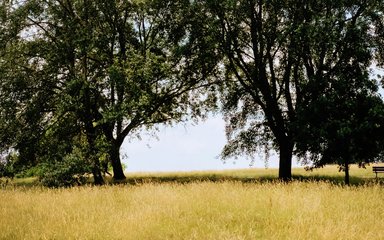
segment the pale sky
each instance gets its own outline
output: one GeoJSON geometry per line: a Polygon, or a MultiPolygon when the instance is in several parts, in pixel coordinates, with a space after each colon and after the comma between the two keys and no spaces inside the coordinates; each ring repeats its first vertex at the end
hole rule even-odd
{"type": "MultiPolygon", "coordinates": [[[[250,160],[243,158],[227,160],[225,164],[218,157],[226,142],[224,122],[221,115],[217,115],[195,126],[191,123],[181,124],[171,127],[161,127],[157,135],[158,139],[151,137],[147,137],[143,134],[142,140],[135,139],[130,141],[127,138],[121,149],[121,154],[126,156],[122,162],[127,165],[126,172],[158,172],[208,170],[243,169],[249,168],[250,160]]],[[[272,154],[268,163],[269,168],[278,168],[278,155],[272,154]]],[[[265,168],[264,158],[257,156],[252,167],[253,168],[265,168]]],[[[378,74],[384,75],[384,71],[374,66],[370,76],[378,74]]],[[[294,158],[292,162],[293,167],[300,166],[294,158]]],[[[384,97],[384,90],[380,88],[379,92],[384,97]]]]}
{"type": "MultiPolygon", "coordinates": [[[[227,160],[225,164],[218,156],[226,142],[224,123],[221,116],[215,116],[195,126],[191,123],[185,124],[181,124],[171,127],[161,127],[157,135],[159,139],[143,136],[142,140],[135,139],[130,141],[126,140],[121,149],[121,154],[127,156],[123,161],[127,166],[126,172],[154,172],[208,170],[241,169],[249,168],[250,160],[243,158],[227,160]]],[[[264,159],[257,156],[257,158],[252,168],[265,168],[264,159]]],[[[268,165],[269,168],[276,168],[278,165],[277,156],[275,155],[270,158],[268,165]]],[[[295,159],[292,163],[297,166],[295,159]]]]}

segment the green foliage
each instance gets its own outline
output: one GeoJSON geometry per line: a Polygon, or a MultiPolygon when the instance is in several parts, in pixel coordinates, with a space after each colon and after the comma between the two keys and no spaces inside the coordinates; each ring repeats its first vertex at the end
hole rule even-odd
{"type": "MultiPolygon", "coordinates": [[[[207,110],[216,109],[217,91],[220,90],[228,142],[222,153],[223,158],[244,154],[253,156],[257,152],[275,150],[280,151],[281,177],[287,179],[291,176],[290,171],[294,147],[305,134],[296,133],[296,129],[305,129],[309,121],[301,116],[305,111],[342,102],[332,110],[344,115],[337,118],[339,122],[347,122],[335,131],[347,135],[366,122],[373,116],[380,118],[380,110],[361,110],[367,108],[379,109],[375,102],[375,83],[366,80],[368,67],[376,58],[379,64],[382,56],[383,4],[379,0],[359,1],[308,1],[288,0],[280,1],[212,0],[182,1],[160,0],[126,1],[82,1],[78,0],[58,1],[19,1],[3,1],[0,10],[0,152],[15,149],[18,154],[18,162],[28,167],[50,162],[53,169],[64,168],[63,172],[77,172],[69,161],[88,163],[96,182],[102,183],[101,169],[112,165],[115,179],[125,179],[119,151],[125,137],[139,134],[144,129],[156,132],[158,124],[171,124],[178,121],[207,117],[207,110]],[[353,116],[356,102],[362,102],[357,123],[351,124],[342,116],[353,116]],[[69,157],[78,147],[84,155],[78,158],[69,157]],[[373,99],[363,98],[366,93],[373,99]]],[[[309,145],[303,144],[303,151],[309,151],[309,145]]]]}
{"type": "Polygon", "coordinates": [[[295,130],[296,152],[305,162],[310,161],[315,168],[326,164],[337,163],[346,171],[346,183],[348,179],[348,164],[374,161],[383,150],[384,104],[378,93],[377,81],[369,76],[369,67],[375,60],[374,55],[376,35],[369,31],[374,24],[375,16],[380,7],[375,1],[368,1],[365,6],[358,3],[334,3],[336,6],[323,6],[330,11],[323,14],[313,13],[313,20],[301,29],[307,33],[306,46],[311,49],[311,56],[307,55],[306,61],[311,61],[312,66],[308,66],[309,80],[302,84],[302,95],[298,102],[296,120],[292,125],[295,130]]]}
{"type": "Polygon", "coordinates": [[[142,129],[155,130],[158,123],[171,124],[191,117],[196,119],[204,114],[206,103],[215,104],[215,99],[207,96],[204,88],[212,83],[212,77],[217,61],[216,55],[209,50],[210,45],[201,37],[197,21],[202,21],[201,16],[195,14],[190,10],[191,1],[173,1],[155,0],[126,2],[116,1],[34,1],[20,2],[17,7],[9,8],[4,5],[0,10],[0,20],[3,24],[0,39],[2,45],[0,57],[0,107],[0,149],[15,148],[19,153],[19,158],[26,164],[34,165],[44,162],[57,162],[72,151],[78,137],[82,138],[82,145],[88,147],[85,158],[90,160],[95,180],[102,182],[100,168],[110,162],[113,168],[115,178],[124,179],[119,151],[121,144],[128,135],[139,134],[142,129]],[[100,138],[105,146],[100,147],[100,138]]]}
{"type": "Polygon", "coordinates": [[[92,173],[91,164],[84,159],[84,155],[79,149],[75,149],[74,152],[64,157],[62,161],[42,163],[39,167],[40,172],[38,172],[40,181],[44,186],[51,187],[67,187],[85,184],[88,178],[88,175],[92,173]]]}
{"type": "Polygon", "coordinates": [[[44,164],[39,164],[34,166],[28,167],[26,166],[16,173],[15,176],[17,178],[29,178],[38,177],[43,175],[45,170],[44,164]]]}
{"type": "MultiPolygon", "coordinates": [[[[308,123],[304,119],[302,109],[311,108],[308,103],[322,96],[326,99],[330,97],[337,97],[341,101],[351,105],[343,111],[330,100],[327,106],[343,115],[342,121],[353,115],[356,102],[356,93],[369,94],[369,98],[377,93],[376,83],[367,79],[369,66],[374,62],[381,47],[377,42],[381,38],[378,30],[383,22],[383,1],[298,1],[294,0],[280,1],[197,1],[206,8],[211,20],[207,26],[208,30],[204,34],[214,37],[219,44],[217,50],[224,54],[223,67],[225,74],[224,88],[222,92],[223,112],[225,117],[228,142],[222,153],[223,159],[244,154],[252,157],[259,152],[268,152],[272,149],[280,152],[280,173],[282,178],[290,178],[290,169],[295,146],[298,140],[296,130],[306,127],[308,123]]],[[[360,112],[362,118],[369,118],[369,110],[360,112]]],[[[350,133],[355,126],[338,128],[342,133],[347,128],[350,133]]],[[[310,114],[309,110],[304,114],[310,114]]]]}
{"type": "Polygon", "coordinates": [[[17,160],[17,156],[13,153],[8,155],[1,154],[0,157],[0,178],[4,178],[2,177],[9,178],[13,178],[15,175],[15,171],[16,171],[15,167],[15,163],[17,160]]]}

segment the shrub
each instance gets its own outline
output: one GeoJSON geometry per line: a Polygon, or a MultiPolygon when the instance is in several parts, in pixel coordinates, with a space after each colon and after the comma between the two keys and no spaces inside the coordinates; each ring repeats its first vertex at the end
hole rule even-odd
{"type": "Polygon", "coordinates": [[[41,183],[45,186],[50,187],[68,187],[78,185],[82,185],[86,183],[87,179],[87,174],[91,173],[91,168],[89,162],[85,161],[80,151],[76,151],[64,157],[62,161],[58,161],[53,163],[47,163],[41,164],[39,168],[41,170],[39,178],[41,183]]]}
{"type": "Polygon", "coordinates": [[[14,154],[12,153],[8,155],[4,155],[4,154],[0,156],[0,178],[13,178],[15,175],[15,170],[14,165],[17,160],[17,156],[14,154]]]}

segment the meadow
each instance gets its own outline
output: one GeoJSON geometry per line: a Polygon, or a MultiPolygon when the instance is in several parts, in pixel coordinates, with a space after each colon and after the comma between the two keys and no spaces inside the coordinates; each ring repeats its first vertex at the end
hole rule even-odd
{"type": "Polygon", "coordinates": [[[210,172],[168,173],[157,174],[151,173],[129,174],[126,183],[96,187],[92,185],[65,189],[47,189],[31,183],[31,180],[17,180],[0,189],[0,239],[384,239],[383,221],[384,217],[384,199],[383,176],[377,181],[371,168],[363,169],[352,167],[351,172],[353,186],[342,185],[343,173],[338,172],[336,166],[332,166],[312,172],[307,172],[302,169],[294,169],[295,180],[290,183],[284,183],[274,180],[277,175],[277,169],[261,170],[256,169],[210,172]]]}

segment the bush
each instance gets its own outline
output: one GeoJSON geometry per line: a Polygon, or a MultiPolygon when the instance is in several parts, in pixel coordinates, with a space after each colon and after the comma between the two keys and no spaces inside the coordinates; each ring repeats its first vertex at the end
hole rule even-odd
{"type": "Polygon", "coordinates": [[[12,166],[11,166],[8,164],[1,162],[0,163],[0,178],[4,178],[2,177],[9,178],[13,178],[14,175],[12,166]]]}
{"type": "Polygon", "coordinates": [[[87,179],[87,174],[91,173],[90,164],[85,161],[81,153],[77,152],[68,155],[64,157],[62,161],[57,161],[59,162],[41,164],[39,168],[41,169],[39,178],[41,183],[45,186],[50,187],[67,187],[86,184],[87,179]]]}
{"type": "Polygon", "coordinates": [[[24,166],[20,168],[22,169],[15,173],[15,177],[18,178],[25,178],[42,176],[45,169],[44,165],[37,165],[35,166],[24,166]]]}
{"type": "Polygon", "coordinates": [[[4,155],[0,156],[0,178],[13,178],[15,175],[15,170],[14,165],[17,159],[17,157],[14,153],[10,154],[5,156],[4,155]]]}

